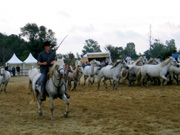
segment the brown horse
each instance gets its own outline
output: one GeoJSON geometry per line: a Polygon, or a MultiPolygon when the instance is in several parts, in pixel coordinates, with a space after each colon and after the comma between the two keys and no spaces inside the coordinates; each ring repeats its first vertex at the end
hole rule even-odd
{"type": "Polygon", "coordinates": [[[68,73],[68,77],[67,81],[68,79],[68,84],[67,89],[70,90],[71,88],[71,81],[75,82],[74,83],[74,86],[72,90],[76,90],[76,87],[78,83],[80,77],[78,77],[82,75],[82,68],[78,66],[75,70],[74,69],[72,73],[70,72],[68,73]]]}

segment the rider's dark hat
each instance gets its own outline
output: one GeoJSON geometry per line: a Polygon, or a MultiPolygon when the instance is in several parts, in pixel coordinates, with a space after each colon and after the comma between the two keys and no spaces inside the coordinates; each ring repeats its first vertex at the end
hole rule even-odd
{"type": "Polygon", "coordinates": [[[45,41],[43,46],[50,46],[51,45],[50,41],[45,41]]]}

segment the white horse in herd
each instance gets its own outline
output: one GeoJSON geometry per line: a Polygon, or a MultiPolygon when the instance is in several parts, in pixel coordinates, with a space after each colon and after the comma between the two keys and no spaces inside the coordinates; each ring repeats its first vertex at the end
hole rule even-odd
{"type": "Polygon", "coordinates": [[[100,82],[103,77],[104,77],[104,82],[106,87],[107,89],[107,83],[106,85],[105,81],[109,79],[113,79],[113,90],[116,89],[117,89],[117,84],[119,81],[119,79],[122,68],[127,68],[127,69],[129,68],[126,63],[125,61],[119,60],[114,66],[110,65],[106,65],[108,66],[102,68],[99,73],[97,77],[98,88],[97,88],[98,90],[100,86],[100,82]]]}
{"type": "Polygon", "coordinates": [[[6,92],[6,88],[9,81],[11,77],[10,72],[5,70],[6,69],[2,68],[0,70],[0,90],[5,93],[6,92]]]}
{"type": "Polygon", "coordinates": [[[167,78],[171,77],[173,83],[176,79],[176,83],[178,83],[178,75],[180,75],[180,68],[175,66],[170,66],[169,71],[168,69],[169,74],[167,78]],[[177,78],[175,78],[175,75],[177,75],[177,78]]]}
{"type": "Polygon", "coordinates": [[[175,59],[172,57],[170,57],[161,63],[157,65],[148,65],[148,64],[141,66],[141,71],[140,69],[141,77],[141,84],[142,86],[145,78],[146,76],[147,78],[147,75],[151,77],[159,77],[161,82],[161,88],[163,85],[163,80],[167,80],[166,76],[165,76],[167,73],[171,65],[178,66],[179,66],[175,59]]]}
{"type": "Polygon", "coordinates": [[[92,85],[93,84],[95,79],[95,75],[97,75],[98,71],[98,66],[102,65],[101,64],[99,61],[93,60],[89,63],[92,64],[90,66],[86,66],[83,71],[84,79],[84,86],[87,78],[88,78],[88,85],[91,84],[92,85]]]}

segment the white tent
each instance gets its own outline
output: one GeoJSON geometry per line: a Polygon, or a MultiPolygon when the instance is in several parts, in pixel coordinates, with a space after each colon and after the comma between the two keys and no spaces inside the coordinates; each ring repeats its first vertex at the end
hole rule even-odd
{"type": "Polygon", "coordinates": [[[29,55],[24,62],[24,63],[28,64],[31,63],[37,63],[37,60],[33,57],[31,53],[29,55]]]}
{"type": "Polygon", "coordinates": [[[31,68],[31,66],[36,67],[37,67],[37,61],[33,56],[31,53],[29,55],[24,62],[24,67],[26,70],[31,68]]]}
{"type": "Polygon", "coordinates": [[[5,63],[10,64],[20,64],[24,63],[20,60],[18,59],[20,58],[16,58],[18,57],[14,54],[16,53],[14,53],[10,60],[5,63]]]}
{"type": "Polygon", "coordinates": [[[23,62],[14,54],[16,53],[14,53],[10,60],[6,62],[6,65],[11,66],[11,68],[14,67],[16,68],[18,64],[19,66],[21,71],[21,75],[23,75],[23,62]]]}

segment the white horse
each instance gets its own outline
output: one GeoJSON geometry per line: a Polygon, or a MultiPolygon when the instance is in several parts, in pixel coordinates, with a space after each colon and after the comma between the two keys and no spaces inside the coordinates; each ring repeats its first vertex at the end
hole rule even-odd
{"type": "Polygon", "coordinates": [[[140,70],[141,66],[145,63],[146,63],[146,59],[145,58],[141,56],[142,57],[140,57],[132,64],[127,66],[130,68],[128,70],[124,68],[121,70],[122,78],[123,82],[126,78],[129,82],[129,86],[133,85],[132,84],[132,83],[134,84],[136,80],[137,84],[141,83],[140,82],[140,79],[139,78],[141,77],[137,76],[137,75],[140,70]]]}
{"type": "Polygon", "coordinates": [[[90,62],[91,66],[86,66],[83,71],[84,79],[84,86],[87,78],[88,78],[88,86],[91,82],[91,86],[94,82],[94,78],[95,79],[94,75],[98,74],[97,73],[98,68],[97,67],[101,65],[99,61],[93,60],[90,62]]]}
{"type": "Polygon", "coordinates": [[[33,69],[29,69],[28,71],[29,85],[30,92],[32,92],[32,83],[33,79],[39,72],[40,71],[36,68],[31,68],[33,69]]]}
{"type": "Polygon", "coordinates": [[[146,76],[147,75],[151,77],[159,77],[161,82],[161,88],[163,85],[163,80],[167,80],[168,79],[164,76],[166,75],[168,71],[170,66],[173,65],[178,66],[178,64],[174,58],[172,57],[170,57],[161,63],[157,65],[151,65],[145,64],[147,65],[142,66],[140,72],[142,77],[141,78],[141,85],[143,85],[144,80],[146,76]]]}
{"type": "MultiPolygon", "coordinates": [[[[50,100],[51,120],[54,121],[53,112],[54,109],[53,102],[54,99],[58,98],[58,97],[66,102],[66,111],[64,115],[64,117],[66,117],[68,116],[69,108],[69,102],[68,98],[67,98],[65,93],[65,89],[64,74],[64,61],[61,59],[57,59],[59,60],[55,61],[48,74],[48,78],[45,87],[47,97],[48,95],[50,99],[50,100]]],[[[32,85],[33,89],[36,99],[38,106],[39,111],[39,115],[42,116],[41,103],[42,105],[42,103],[38,97],[38,93],[39,94],[41,90],[40,89],[40,85],[41,84],[37,83],[41,75],[41,73],[39,73],[34,77],[32,85]]]]}
{"type": "Polygon", "coordinates": [[[157,58],[150,58],[148,62],[146,64],[156,65],[161,63],[161,61],[157,58]]]}
{"type": "Polygon", "coordinates": [[[34,104],[35,100],[35,96],[33,92],[31,91],[33,91],[32,86],[32,82],[34,78],[38,73],[39,75],[39,69],[35,68],[30,68],[28,71],[28,76],[29,80],[28,84],[28,88],[30,92],[31,94],[32,92],[33,98],[30,103],[30,104],[34,104]]]}
{"type": "Polygon", "coordinates": [[[0,87],[1,91],[5,93],[6,92],[6,88],[9,81],[11,77],[10,72],[5,70],[6,69],[2,68],[0,70],[0,87]]]}
{"type": "Polygon", "coordinates": [[[168,79],[170,75],[172,80],[174,83],[175,80],[175,78],[177,83],[178,83],[178,75],[180,75],[180,68],[175,66],[170,66],[169,71],[168,69],[169,75],[167,77],[168,79]],[[176,79],[175,77],[176,74],[177,76],[177,77],[176,79]]]}
{"type": "Polygon", "coordinates": [[[103,77],[104,77],[104,82],[106,87],[107,89],[107,84],[105,82],[107,79],[113,79],[113,90],[116,89],[117,89],[117,84],[119,81],[120,73],[122,68],[127,68],[127,69],[129,68],[126,63],[127,62],[123,61],[119,60],[114,66],[110,65],[106,65],[108,66],[102,68],[99,73],[97,77],[98,88],[97,88],[98,90],[100,86],[100,82],[103,77]]]}

